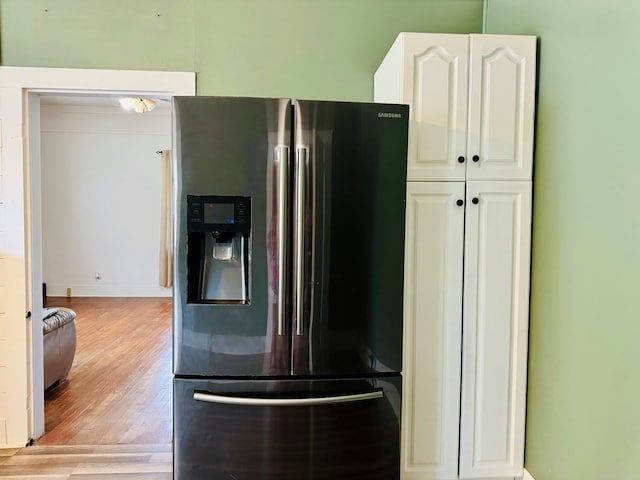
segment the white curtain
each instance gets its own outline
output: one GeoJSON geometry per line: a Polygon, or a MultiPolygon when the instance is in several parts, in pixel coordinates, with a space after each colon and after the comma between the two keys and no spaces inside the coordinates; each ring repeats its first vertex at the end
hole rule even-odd
{"type": "Polygon", "coordinates": [[[173,187],[172,160],[171,150],[161,150],[162,162],[162,188],[161,211],[161,234],[160,257],[160,285],[166,287],[173,287],[173,238],[172,191],[173,187]]]}

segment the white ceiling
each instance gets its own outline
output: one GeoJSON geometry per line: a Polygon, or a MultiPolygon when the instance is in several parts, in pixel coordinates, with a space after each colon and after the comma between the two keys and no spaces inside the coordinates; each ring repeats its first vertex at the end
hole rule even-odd
{"type": "MultiPolygon", "coordinates": [[[[41,105],[58,105],[69,106],[116,107],[120,108],[118,100],[121,96],[105,95],[107,94],[97,95],[62,95],[58,93],[40,93],[41,105]]],[[[157,105],[156,109],[161,110],[170,109],[170,101],[169,97],[150,97],[157,101],[157,105]]]]}

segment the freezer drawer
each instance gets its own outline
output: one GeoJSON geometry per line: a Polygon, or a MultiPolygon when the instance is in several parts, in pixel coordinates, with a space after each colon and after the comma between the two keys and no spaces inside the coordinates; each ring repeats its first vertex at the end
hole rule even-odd
{"type": "Polygon", "coordinates": [[[296,380],[210,381],[174,379],[174,478],[178,480],[221,479],[250,480],[399,480],[400,376],[377,379],[318,380],[296,380]]]}

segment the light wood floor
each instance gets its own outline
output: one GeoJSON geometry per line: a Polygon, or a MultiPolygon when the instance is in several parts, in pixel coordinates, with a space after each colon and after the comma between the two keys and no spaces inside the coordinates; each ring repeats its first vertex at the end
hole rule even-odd
{"type": "Polygon", "coordinates": [[[96,479],[139,480],[172,480],[172,461],[171,446],[167,444],[157,445],[66,446],[35,446],[23,449],[11,457],[3,456],[0,450],[0,479],[5,480],[31,479],[46,480],[92,480],[96,479]]]}
{"type": "Polygon", "coordinates": [[[172,427],[171,332],[171,298],[49,298],[46,306],[64,306],[74,309],[77,314],[78,345],[74,362],[67,383],[54,388],[45,393],[45,435],[36,441],[36,445],[106,445],[129,444],[170,444],[172,427]]]}

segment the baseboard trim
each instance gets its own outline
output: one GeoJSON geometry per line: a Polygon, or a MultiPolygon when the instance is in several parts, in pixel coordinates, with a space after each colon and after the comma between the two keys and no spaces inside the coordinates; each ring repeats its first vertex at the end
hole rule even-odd
{"type": "Polygon", "coordinates": [[[524,468],[524,473],[522,479],[523,480],[535,480],[533,476],[525,469],[524,468]]]}
{"type": "Polygon", "coordinates": [[[74,297],[172,297],[172,289],[163,287],[156,285],[65,285],[47,284],[47,296],[54,297],[65,297],[67,288],[71,288],[71,296],[74,297]]]}

